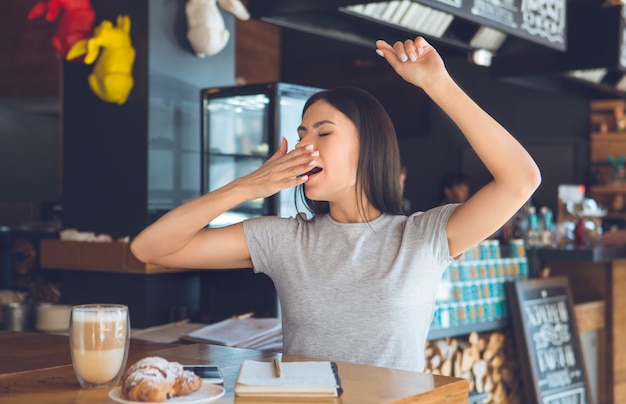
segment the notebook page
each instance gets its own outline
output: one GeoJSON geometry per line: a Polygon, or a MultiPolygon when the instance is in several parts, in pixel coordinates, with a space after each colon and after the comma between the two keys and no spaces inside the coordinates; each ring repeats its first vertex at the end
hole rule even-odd
{"type": "Polygon", "coordinates": [[[267,362],[244,360],[237,382],[240,384],[269,386],[336,386],[336,379],[330,363],[310,361],[306,362],[281,362],[281,377],[276,377],[274,371],[273,363],[267,362]]]}
{"type": "Polygon", "coordinates": [[[255,339],[272,334],[281,335],[281,324],[279,318],[250,318],[241,320],[235,319],[228,319],[196,330],[186,335],[192,338],[209,341],[215,343],[228,346],[239,346],[255,339]]]}

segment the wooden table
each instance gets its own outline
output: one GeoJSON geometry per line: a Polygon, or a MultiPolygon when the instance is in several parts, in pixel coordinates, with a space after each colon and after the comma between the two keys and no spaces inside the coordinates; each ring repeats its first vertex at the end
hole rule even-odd
{"type": "MultiPolygon", "coordinates": [[[[116,404],[108,396],[108,389],[81,389],[71,367],[68,337],[38,333],[27,333],[0,331],[0,403],[24,404],[63,403],[99,403],[116,404]]],[[[338,366],[344,392],[340,398],[319,400],[328,404],[407,403],[418,402],[422,404],[447,403],[468,403],[468,385],[467,380],[434,375],[339,362],[338,366]]],[[[245,359],[262,360],[273,358],[273,354],[259,351],[203,344],[177,345],[131,340],[128,365],[146,356],[159,356],[182,363],[218,364],[224,374],[226,394],[214,403],[254,403],[260,400],[248,398],[234,397],[233,388],[240,363],[245,359]]],[[[284,355],[282,360],[312,360],[308,358],[284,355]]],[[[316,401],[308,399],[301,402],[312,403],[316,401]]],[[[279,401],[264,399],[264,403],[279,401]]]]}

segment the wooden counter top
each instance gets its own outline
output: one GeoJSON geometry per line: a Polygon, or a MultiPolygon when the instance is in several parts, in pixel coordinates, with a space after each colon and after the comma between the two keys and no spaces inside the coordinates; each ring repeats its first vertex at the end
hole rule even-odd
{"type": "Polygon", "coordinates": [[[121,242],[90,242],[64,241],[57,239],[41,239],[40,244],[40,267],[46,269],[56,269],[121,273],[144,274],[156,274],[198,271],[198,269],[176,268],[170,268],[141,262],[131,253],[129,243],[121,242]]]}
{"type": "MultiPolygon", "coordinates": [[[[0,401],[15,404],[76,403],[115,404],[108,396],[109,389],[81,389],[74,375],[69,354],[68,337],[35,333],[19,333],[0,330],[0,401]]],[[[469,403],[468,382],[463,379],[341,362],[337,362],[344,392],[340,399],[320,399],[320,403],[350,404],[409,403],[418,402],[422,404],[448,403],[452,404],[469,403]]],[[[226,394],[214,403],[222,404],[258,402],[254,399],[234,397],[233,389],[239,366],[244,359],[263,360],[272,358],[274,354],[267,352],[203,344],[183,345],[162,344],[131,340],[127,367],[144,356],[159,356],[182,363],[216,364],[221,367],[224,377],[226,394]]],[[[316,359],[284,355],[283,361],[316,359]]],[[[308,399],[300,402],[315,404],[318,400],[308,399]]],[[[277,401],[272,399],[264,403],[277,401]]]]}

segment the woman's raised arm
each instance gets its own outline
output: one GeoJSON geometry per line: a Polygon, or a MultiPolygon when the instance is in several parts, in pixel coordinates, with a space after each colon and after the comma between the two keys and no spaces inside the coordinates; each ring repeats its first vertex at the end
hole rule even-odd
{"type": "Polygon", "coordinates": [[[541,177],[538,167],[530,155],[512,135],[473,101],[454,81],[449,75],[441,58],[434,48],[421,37],[415,39],[395,43],[393,47],[382,40],[377,42],[377,52],[383,55],[396,72],[405,80],[423,89],[426,93],[452,120],[459,128],[494,179],[477,192],[467,201],[457,208],[449,220],[447,230],[450,252],[451,256],[456,256],[491,235],[510,219],[531,196],[541,182],[541,177]]]}

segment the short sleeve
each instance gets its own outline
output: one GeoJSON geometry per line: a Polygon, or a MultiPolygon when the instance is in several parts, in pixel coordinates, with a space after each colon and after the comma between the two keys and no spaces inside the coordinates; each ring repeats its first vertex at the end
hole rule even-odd
{"type": "MultiPolygon", "coordinates": [[[[448,221],[451,215],[460,204],[448,204],[430,209],[424,212],[419,212],[412,214],[407,222],[407,226],[410,226],[409,232],[420,241],[431,248],[435,258],[439,264],[445,268],[449,264],[455,260],[450,255],[447,234],[446,230],[448,221]]],[[[415,240],[416,244],[419,241],[415,240]]]]}
{"type": "Polygon", "coordinates": [[[293,244],[296,242],[300,219],[276,217],[273,215],[244,220],[243,225],[244,234],[253,266],[253,270],[258,273],[262,273],[271,274],[271,269],[279,267],[278,263],[280,252],[286,249],[293,249],[293,244]]]}

